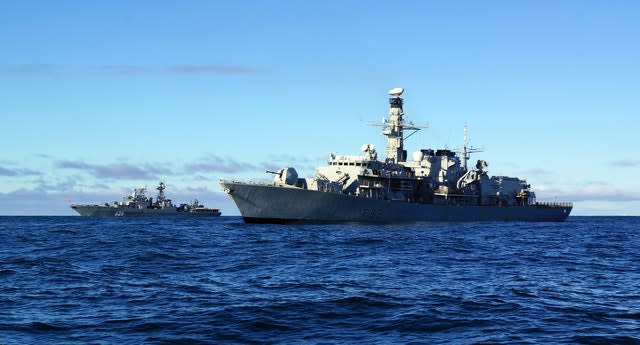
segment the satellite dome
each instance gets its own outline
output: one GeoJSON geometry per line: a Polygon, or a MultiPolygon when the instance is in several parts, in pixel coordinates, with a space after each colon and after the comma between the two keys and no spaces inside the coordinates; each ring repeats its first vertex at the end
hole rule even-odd
{"type": "Polygon", "coordinates": [[[400,96],[404,91],[404,89],[399,87],[395,88],[394,88],[388,91],[389,95],[396,97],[400,96]]]}

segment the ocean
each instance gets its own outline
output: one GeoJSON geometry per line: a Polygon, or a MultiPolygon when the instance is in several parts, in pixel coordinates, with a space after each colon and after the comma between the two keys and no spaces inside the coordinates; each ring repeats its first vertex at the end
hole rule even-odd
{"type": "Polygon", "coordinates": [[[239,217],[190,218],[0,217],[0,344],[450,344],[640,344],[640,217],[572,217],[561,223],[480,222],[476,223],[425,223],[394,225],[245,225],[239,217]]]}

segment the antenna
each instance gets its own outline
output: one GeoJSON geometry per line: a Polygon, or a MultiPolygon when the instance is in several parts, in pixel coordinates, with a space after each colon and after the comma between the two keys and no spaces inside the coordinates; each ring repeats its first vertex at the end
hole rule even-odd
{"type": "Polygon", "coordinates": [[[464,140],[462,154],[462,164],[461,164],[465,171],[467,170],[467,163],[470,158],[470,154],[472,153],[481,152],[485,149],[481,148],[468,147],[468,128],[467,123],[465,120],[464,129],[464,140]]]}

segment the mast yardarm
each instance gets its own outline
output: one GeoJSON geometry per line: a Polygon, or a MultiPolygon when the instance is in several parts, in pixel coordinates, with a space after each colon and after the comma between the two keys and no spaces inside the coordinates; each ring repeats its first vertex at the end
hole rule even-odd
{"type": "Polygon", "coordinates": [[[417,131],[427,126],[416,126],[411,122],[405,123],[403,119],[403,99],[399,96],[404,92],[404,88],[393,88],[388,93],[393,97],[389,98],[390,107],[388,120],[384,119],[382,124],[383,128],[382,134],[387,136],[386,155],[387,161],[394,163],[405,162],[407,158],[407,153],[403,146],[404,140],[417,131]],[[412,130],[413,132],[408,136],[404,138],[404,130],[412,130]]]}

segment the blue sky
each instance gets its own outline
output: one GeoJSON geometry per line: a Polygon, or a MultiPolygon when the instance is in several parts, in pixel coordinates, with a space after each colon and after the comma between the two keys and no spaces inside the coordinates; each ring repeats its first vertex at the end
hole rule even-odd
{"type": "Polygon", "coordinates": [[[468,124],[471,144],[485,149],[471,158],[488,160],[490,174],[525,177],[542,200],[573,200],[575,215],[640,215],[640,160],[637,156],[640,100],[640,2],[634,1],[430,1],[386,2],[348,1],[200,1],[6,1],[0,3],[0,215],[73,215],[69,203],[116,201],[133,188],[164,180],[174,201],[184,202],[196,198],[230,216],[239,213],[218,185],[219,178],[268,178],[263,170],[293,165],[302,176],[314,175],[314,167],[324,163],[329,152],[357,155],[362,144],[371,143],[382,150],[386,139],[367,121],[378,121],[388,113],[387,89],[405,87],[405,118],[430,126],[405,142],[409,153],[421,148],[461,147],[464,122],[468,124]]]}

